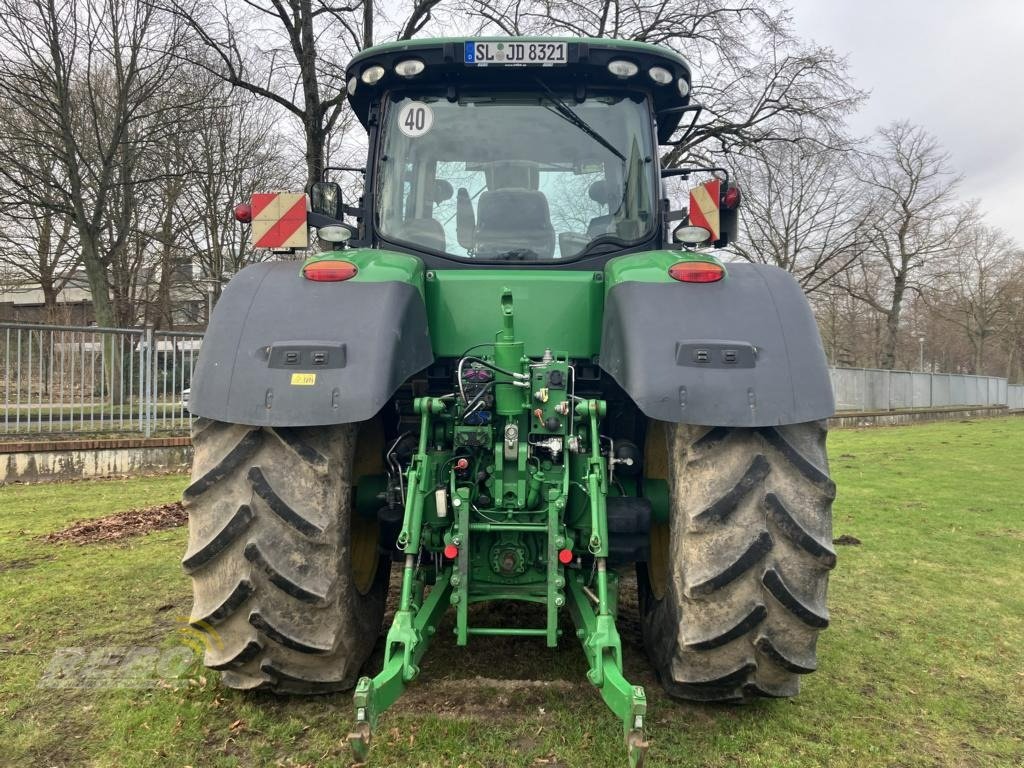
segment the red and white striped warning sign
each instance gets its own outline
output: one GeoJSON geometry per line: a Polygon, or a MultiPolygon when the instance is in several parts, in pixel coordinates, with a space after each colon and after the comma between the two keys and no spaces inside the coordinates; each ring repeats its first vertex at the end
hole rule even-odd
{"type": "Polygon", "coordinates": [[[306,248],[308,244],[308,231],[305,193],[257,193],[252,195],[252,241],[254,247],[277,249],[306,248]]]}
{"type": "Polygon", "coordinates": [[[706,228],[711,234],[710,240],[714,242],[720,239],[720,181],[716,179],[700,185],[690,190],[689,225],[706,228]]]}

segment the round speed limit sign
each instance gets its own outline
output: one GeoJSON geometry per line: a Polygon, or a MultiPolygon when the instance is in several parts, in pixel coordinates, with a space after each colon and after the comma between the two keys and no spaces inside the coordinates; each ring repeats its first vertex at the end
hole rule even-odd
{"type": "Polygon", "coordinates": [[[398,125],[400,130],[404,135],[414,138],[423,136],[431,129],[434,117],[431,108],[425,103],[412,101],[402,106],[398,116],[398,125]]]}

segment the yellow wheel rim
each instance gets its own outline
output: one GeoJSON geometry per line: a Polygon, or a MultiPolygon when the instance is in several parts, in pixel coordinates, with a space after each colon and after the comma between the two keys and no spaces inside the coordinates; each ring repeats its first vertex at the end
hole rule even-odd
{"type": "Polygon", "coordinates": [[[650,551],[647,566],[648,579],[651,591],[656,600],[662,600],[666,591],[668,568],[668,559],[670,536],[670,531],[667,523],[660,522],[651,524],[649,543],[650,551]]]}
{"type": "MultiPolygon", "coordinates": [[[[669,554],[671,535],[670,526],[665,522],[652,522],[649,537],[649,555],[647,563],[648,580],[652,594],[657,600],[661,600],[666,592],[669,567],[669,554]]],[[[668,469],[667,438],[663,422],[650,420],[645,441],[644,458],[644,473],[646,478],[670,482],[668,469]]]]}
{"type": "Polygon", "coordinates": [[[351,564],[354,584],[358,592],[362,595],[368,594],[373,585],[378,569],[380,553],[378,548],[379,540],[379,526],[377,521],[354,516],[351,522],[350,537],[351,564]]]}
{"type": "MultiPolygon", "coordinates": [[[[380,555],[379,548],[380,531],[378,520],[364,518],[357,514],[353,503],[350,527],[350,554],[353,579],[357,591],[362,595],[367,594],[373,586],[378,569],[380,555]]],[[[384,474],[384,432],[382,423],[378,418],[361,424],[357,436],[353,471],[353,500],[355,496],[355,487],[363,476],[384,474]]]]}

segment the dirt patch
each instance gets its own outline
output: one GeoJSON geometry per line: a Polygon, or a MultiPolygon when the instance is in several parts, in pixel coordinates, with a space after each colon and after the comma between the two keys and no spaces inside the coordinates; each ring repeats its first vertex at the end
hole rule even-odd
{"type": "Polygon", "coordinates": [[[102,543],[123,539],[181,526],[187,523],[187,513],[179,501],[142,509],[133,509],[100,518],[78,521],[65,529],[40,537],[45,541],[52,543],[71,542],[79,544],[102,543]]]}
{"type": "Polygon", "coordinates": [[[53,556],[41,558],[30,558],[7,561],[0,561],[0,572],[14,570],[31,568],[37,566],[39,563],[55,559],[53,556]]]}
{"type": "Polygon", "coordinates": [[[860,546],[862,542],[857,537],[845,534],[833,540],[833,544],[839,546],[860,546]]]}
{"type": "Polygon", "coordinates": [[[428,685],[417,686],[406,691],[401,700],[399,709],[409,711],[421,711],[428,710],[441,717],[469,717],[486,720],[494,720],[518,716],[523,711],[542,712],[552,701],[572,695],[578,691],[584,682],[562,680],[500,679],[477,676],[469,679],[432,679],[428,685]]]}

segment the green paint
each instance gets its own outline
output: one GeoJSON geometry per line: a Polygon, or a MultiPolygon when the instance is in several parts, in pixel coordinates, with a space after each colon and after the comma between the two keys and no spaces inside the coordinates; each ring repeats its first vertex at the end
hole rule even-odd
{"type": "Polygon", "coordinates": [[[342,260],[355,264],[358,270],[350,282],[382,282],[395,281],[415,285],[422,295],[424,279],[424,267],[422,261],[417,257],[402,253],[370,248],[357,248],[322,252],[309,257],[303,262],[302,267],[312,263],[328,260],[342,260]]]}
{"type": "Polygon", "coordinates": [[[430,331],[435,357],[459,356],[470,347],[495,340],[503,290],[509,288],[514,296],[516,338],[524,343],[526,355],[539,358],[546,349],[566,351],[571,358],[588,358],[599,353],[604,295],[603,273],[588,271],[516,270],[475,268],[431,271],[426,275],[425,290],[430,331]]]}
{"type": "Polygon", "coordinates": [[[668,272],[671,266],[680,262],[701,262],[718,264],[726,270],[725,279],[728,279],[728,271],[722,262],[713,254],[706,252],[667,250],[656,250],[624,255],[610,260],[605,267],[605,282],[606,290],[610,290],[615,285],[626,282],[674,283],[668,272]]]}
{"type": "MultiPolygon", "coordinates": [[[[454,607],[456,645],[465,645],[475,636],[544,637],[549,648],[558,646],[560,609],[571,608],[589,665],[588,677],[623,724],[631,764],[637,764],[646,748],[643,732],[646,705],[642,688],[631,686],[623,676],[621,645],[616,627],[618,579],[607,567],[609,544],[606,497],[609,491],[607,459],[601,454],[600,421],[608,412],[604,400],[572,398],[569,355],[558,347],[542,360],[546,337],[523,338],[522,325],[536,333],[567,299],[588,314],[601,306],[603,273],[479,269],[431,272],[426,277],[428,307],[444,309],[457,354],[483,339],[494,338],[493,349],[483,350],[459,372],[463,386],[450,396],[415,398],[412,409],[420,418],[418,446],[406,474],[404,516],[397,543],[405,555],[399,604],[386,640],[384,668],[374,679],[361,679],[355,694],[356,726],[350,739],[358,757],[365,760],[376,719],[419,674],[419,662],[447,604],[454,607]],[[544,626],[527,627],[473,625],[469,604],[487,601],[542,603],[546,609],[544,626]],[[594,570],[568,567],[557,556],[564,547],[572,550],[574,542],[586,542],[594,570]],[[571,437],[585,444],[585,461],[576,461],[567,444],[571,437]],[[573,499],[578,497],[589,513],[568,518],[573,499]],[[436,557],[448,544],[457,548],[442,564],[436,557]],[[425,585],[436,584],[425,603],[425,585]],[[490,430],[489,439],[480,439],[476,432],[490,430]],[[421,557],[421,546],[434,553],[432,557],[421,557]],[[466,421],[487,416],[467,429],[466,421]],[[523,352],[533,344],[532,360],[523,352]]],[[[577,323],[568,332],[581,332],[577,323]]]]}

